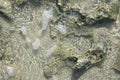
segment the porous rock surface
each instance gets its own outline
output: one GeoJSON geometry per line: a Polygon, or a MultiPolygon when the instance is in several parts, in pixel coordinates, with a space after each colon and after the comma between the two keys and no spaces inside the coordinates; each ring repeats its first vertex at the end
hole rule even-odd
{"type": "Polygon", "coordinates": [[[102,63],[93,67],[86,71],[83,75],[78,78],[78,80],[120,80],[120,74],[116,74],[112,68],[114,68],[119,71],[120,67],[117,55],[120,54],[119,50],[120,46],[120,7],[120,0],[0,0],[0,80],[70,80],[73,72],[74,66],[81,67],[76,64],[82,65],[82,61],[84,62],[86,59],[86,53],[91,50],[95,50],[95,49],[99,48],[105,53],[105,57],[102,63]],[[66,60],[69,57],[74,57],[73,63],[66,60]],[[76,58],[78,60],[76,63],[76,58]],[[119,67],[114,67],[117,65],[119,67]]]}

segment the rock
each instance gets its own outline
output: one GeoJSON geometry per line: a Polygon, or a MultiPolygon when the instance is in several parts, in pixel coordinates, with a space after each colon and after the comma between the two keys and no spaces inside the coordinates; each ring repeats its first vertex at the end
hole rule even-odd
{"type": "Polygon", "coordinates": [[[6,14],[10,14],[12,12],[12,8],[11,3],[9,0],[0,0],[0,8],[1,6],[0,11],[1,11],[6,14]]]}
{"type": "Polygon", "coordinates": [[[67,29],[65,25],[59,24],[56,26],[56,29],[62,34],[66,34],[67,33],[67,29]]]}
{"type": "Polygon", "coordinates": [[[47,52],[46,55],[47,58],[51,56],[57,48],[57,45],[52,46],[47,52]]]}
{"type": "Polygon", "coordinates": [[[52,8],[48,10],[45,10],[42,15],[42,31],[46,29],[48,25],[49,21],[53,14],[52,9],[52,8]]]}
{"type": "Polygon", "coordinates": [[[8,73],[9,77],[13,77],[14,75],[14,71],[13,67],[9,66],[8,65],[6,69],[7,71],[7,75],[8,73]]]}
{"type": "Polygon", "coordinates": [[[27,31],[26,27],[21,27],[20,32],[21,30],[22,35],[26,36],[27,35],[27,31]]]}
{"type": "MultiPolygon", "coordinates": [[[[97,4],[95,5],[96,2],[93,0],[87,0],[86,2],[82,1],[79,3],[79,1],[75,0],[73,1],[65,1],[67,2],[63,4],[65,5],[61,5],[63,7],[59,7],[64,11],[62,12],[67,12],[67,13],[71,10],[73,10],[73,12],[77,12],[79,16],[79,20],[78,18],[79,21],[84,23],[85,24],[91,25],[92,24],[97,23],[95,22],[100,21],[106,18],[110,19],[114,21],[116,19],[116,15],[115,17],[117,11],[118,11],[119,4],[118,3],[120,2],[116,1],[113,3],[110,1],[111,2],[101,1],[97,2],[97,4]]],[[[60,3],[62,4],[63,1],[61,0],[60,1],[58,0],[58,4],[59,2],[58,6],[60,3]]]]}
{"type": "MultiPolygon", "coordinates": [[[[111,69],[111,65],[116,53],[120,41],[120,37],[113,35],[119,34],[120,30],[119,23],[120,22],[118,10],[119,6],[119,0],[1,0],[3,6],[4,1],[8,1],[8,7],[3,7],[6,9],[1,9],[1,12],[5,14],[11,14],[13,21],[11,24],[6,24],[9,22],[4,21],[2,14],[0,17],[0,52],[5,54],[5,61],[4,59],[0,61],[0,71],[3,71],[3,80],[41,80],[47,80],[45,79],[52,80],[69,80],[72,76],[72,70],[75,69],[75,74],[73,77],[81,73],[80,77],[78,76],[78,80],[108,80],[106,79],[114,80],[118,80],[119,76],[116,75],[111,69]],[[103,51],[107,51],[106,53],[105,62],[102,63],[102,67],[96,64],[97,63],[103,61],[102,56],[103,51]],[[8,10],[10,6],[12,3],[12,13],[8,10]],[[91,49],[89,56],[86,56],[86,52],[91,49]],[[93,64],[97,65],[98,67],[89,68],[93,64]],[[16,56],[11,58],[11,55],[14,53],[16,56]],[[100,47],[101,50],[96,50],[97,47],[100,47]],[[24,37],[19,34],[20,30],[24,37]],[[15,75],[13,78],[6,76],[11,76],[15,75]],[[11,65],[4,68],[5,65],[11,65]],[[11,26],[11,32],[9,31],[11,26]],[[32,54],[36,52],[38,54],[32,54]],[[85,62],[89,62],[86,65],[85,62]],[[15,27],[16,28],[12,28],[12,26],[15,27]],[[74,68],[77,67],[77,70],[74,68]],[[86,73],[83,75],[81,74],[86,73]]],[[[113,68],[119,70],[119,61],[114,64],[118,66],[113,68]]]]}

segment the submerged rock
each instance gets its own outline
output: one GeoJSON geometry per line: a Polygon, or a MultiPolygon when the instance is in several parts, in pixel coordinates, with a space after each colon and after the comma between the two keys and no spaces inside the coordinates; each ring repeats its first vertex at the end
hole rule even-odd
{"type": "MultiPolygon", "coordinates": [[[[120,29],[119,25],[120,21],[119,17],[120,1],[118,0],[0,0],[0,8],[1,6],[0,13],[0,52],[5,54],[5,60],[0,60],[0,64],[2,67],[0,67],[0,72],[7,72],[3,76],[4,80],[71,80],[69,79],[76,80],[108,80],[106,79],[114,80],[118,80],[119,77],[115,73],[111,71],[111,65],[115,55],[117,51],[116,45],[118,45],[120,41],[120,29]],[[13,21],[9,21],[9,14],[11,14],[13,21]],[[103,64],[102,67],[97,64],[103,64]],[[12,65],[7,67],[3,68],[7,65],[12,65]],[[10,75],[10,78],[5,77],[10,75]],[[4,21],[3,15],[6,19],[4,21]],[[32,54],[36,52],[38,54],[32,54]],[[20,34],[21,31],[22,37],[20,34]],[[11,55],[13,56],[11,59],[11,55]],[[11,28],[11,33],[10,31],[11,28]]],[[[118,71],[120,70],[119,65],[119,56],[114,64],[113,68],[118,71]]],[[[0,54],[0,59],[2,56],[0,54]]]]}

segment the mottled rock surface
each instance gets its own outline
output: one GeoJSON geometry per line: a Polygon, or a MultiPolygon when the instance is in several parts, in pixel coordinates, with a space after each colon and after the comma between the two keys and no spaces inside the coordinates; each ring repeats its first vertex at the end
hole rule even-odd
{"type": "Polygon", "coordinates": [[[0,80],[120,80],[120,66],[119,62],[120,58],[119,59],[120,49],[120,0],[0,0],[0,80]],[[118,73],[114,72],[117,71],[118,73]]]}

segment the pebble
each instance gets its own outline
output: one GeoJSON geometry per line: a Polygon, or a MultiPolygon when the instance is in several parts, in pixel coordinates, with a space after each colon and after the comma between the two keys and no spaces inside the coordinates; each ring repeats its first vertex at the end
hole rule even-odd
{"type": "Polygon", "coordinates": [[[7,73],[9,76],[10,77],[14,76],[14,71],[13,67],[9,66],[7,66],[6,71],[7,69],[7,73]]]}

